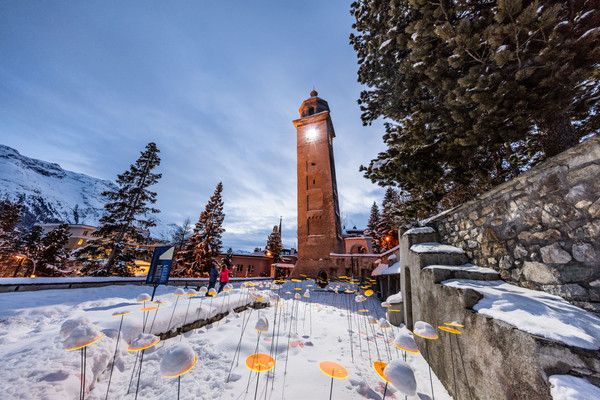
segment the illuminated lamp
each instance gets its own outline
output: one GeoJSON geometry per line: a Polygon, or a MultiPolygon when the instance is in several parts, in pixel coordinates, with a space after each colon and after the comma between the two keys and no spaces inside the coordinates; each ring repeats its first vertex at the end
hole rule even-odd
{"type": "Polygon", "coordinates": [[[462,332],[456,329],[445,326],[438,326],[438,329],[451,333],[458,334],[462,334],[462,332]]]}
{"type": "Polygon", "coordinates": [[[426,339],[433,340],[438,339],[438,335],[434,328],[429,324],[423,321],[417,321],[413,330],[413,333],[418,336],[426,339]]]}
{"type": "Polygon", "coordinates": [[[315,141],[318,136],[318,132],[315,128],[311,128],[306,131],[306,140],[310,142],[311,141],[315,141]]]}
{"type": "Polygon", "coordinates": [[[258,372],[264,372],[269,370],[273,368],[275,364],[274,358],[267,354],[263,353],[256,353],[249,356],[246,360],[246,365],[250,370],[258,372]]]}
{"type": "Polygon", "coordinates": [[[461,328],[465,326],[456,322],[452,322],[450,323],[443,323],[446,325],[454,327],[461,327],[461,328]]]}
{"type": "Polygon", "coordinates": [[[407,352],[417,354],[415,353],[419,353],[418,347],[416,343],[412,337],[406,334],[399,333],[394,339],[392,343],[396,347],[407,352]]]}
{"type": "Polygon", "coordinates": [[[153,346],[160,342],[160,339],[161,338],[149,333],[140,333],[137,338],[136,338],[127,346],[127,350],[132,351],[137,351],[144,350],[153,346]]]}

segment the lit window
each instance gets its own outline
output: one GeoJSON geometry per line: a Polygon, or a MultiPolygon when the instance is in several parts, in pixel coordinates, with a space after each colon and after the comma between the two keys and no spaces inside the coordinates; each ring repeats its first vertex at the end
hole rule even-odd
{"type": "Polygon", "coordinates": [[[79,245],[81,245],[83,243],[83,239],[79,239],[77,243],[79,245]]]}

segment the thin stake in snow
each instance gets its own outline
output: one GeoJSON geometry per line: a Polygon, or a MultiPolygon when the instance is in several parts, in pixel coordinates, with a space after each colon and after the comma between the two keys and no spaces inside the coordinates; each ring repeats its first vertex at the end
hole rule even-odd
{"type": "Polygon", "coordinates": [[[109,374],[109,378],[105,400],[109,399],[108,398],[111,382],[115,362],[117,353],[121,330],[123,322],[124,315],[126,315],[132,313],[131,311],[126,311],[122,312],[117,312],[113,313],[113,316],[121,316],[121,319],[118,331],[118,334],[115,347],[115,350],[112,362],[110,376],[109,374]]]}
{"type": "Polygon", "coordinates": [[[345,379],[348,375],[348,371],[341,365],[331,361],[324,361],[319,364],[319,367],[324,374],[331,377],[330,393],[329,400],[331,400],[332,396],[333,382],[334,378],[339,379],[345,379]]]}
{"type": "Polygon", "coordinates": [[[169,321],[166,331],[166,332],[170,332],[169,331],[171,324],[177,305],[178,301],[181,296],[185,295],[185,291],[183,289],[179,288],[177,288],[173,294],[173,295],[177,296],[177,298],[175,304],[173,308],[172,314],[169,321]]]}
{"type": "Polygon", "coordinates": [[[429,373],[430,381],[432,396],[432,400],[435,400],[433,385],[432,375],[429,356],[428,349],[428,341],[438,339],[437,333],[433,327],[429,324],[425,322],[421,321],[417,321],[414,328],[413,333],[416,335],[426,339],[425,343],[426,347],[426,359],[428,363],[429,367],[429,373]]]}
{"type": "Polygon", "coordinates": [[[64,347],[66,351],[81,349],[81,371],[80,400],[83,400],[85,396],[86,378],[86,352],[87,346],[96,342],[104,336],[94,325],[80,325],[73,329],[70,334],[64,342],[64,347]]]}
{"type": "MultiPolygon", "coordinates": [[[[155,345],[160,341],[160,338],[156,336],[151,334],[141,333],[137,338],[133,340],[127,348],[130,351],[136,351],[136,352],[141,350],[141,354],[136,389],[135,399],[137,399],[143,363],[143,359],[145,350],[146,349],[155,345]]],[[[135,370],[135,363],[134,365],[134,372],[135,370]]],[[[131,380],[129,384],[131,386],[131,380]]]]}
{"type": "MultiPolygon", "coordinates": [[[[456,379],[454,361],[452,342],[451,337],[453,335],[451,335],[447,337],[449,337],[451,356],[452,370],[453,380],[454,390],[454,394],[452,395],[456,396],[457,394],[456,379]]],[[[463,333],[456,329],[452,328],[448,326],[438,326],[438,329],[447,332],[454,334],[460,334],[463,333]]]]}

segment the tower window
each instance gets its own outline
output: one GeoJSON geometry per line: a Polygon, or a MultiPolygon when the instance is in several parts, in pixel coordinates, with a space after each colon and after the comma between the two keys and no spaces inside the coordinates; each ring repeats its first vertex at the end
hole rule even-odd
{"type": "Polygon", "coordinates": [[[314,107],[309,107],[308,110],[308,114],[306,115],[310,115],[309,116],[314,114],[314,107]]]}

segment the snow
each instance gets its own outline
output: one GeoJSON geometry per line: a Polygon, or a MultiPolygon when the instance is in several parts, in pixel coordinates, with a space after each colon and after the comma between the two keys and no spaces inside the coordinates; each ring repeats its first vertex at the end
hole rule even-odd
{"type": "Polygon", "coordinates": [[[95,326],[91,325],[79,325],[74,329],[64,342],[64,346],[65,350],[71,350],[80,348],[88,345],[99,339],[103,335],[95,326]]]}
{"type": "Polygon", "coordinates": [[[410,250],[419,253],[441,253],[464,254],[464,250],[457,247],[452,246],[433,242],[429,242],[425,243],[422,243],[411,246],[410,250]]]}
{"type": "Polygon", "coordinates": [[[151,300],[151,296],[150,295],[146,293],[142,293],[136,297],[136,302],[140,303],[143,302],[150,300],[151,300]]]}
{"type": "Polygon", "coordinates": [[[403,301],[403,297],[401,292],[398,292],[398,293],[391,295],[386,299],[386,302],[391,303],[389,304],[402,303],[403,301]]]}
{"type": "Polygon", "coordinates": [[[152,334],[148,333],[140,333],[137,337],[130,342],[128,349],[131,351],[135,351],[144,349],[149,347],[155,344],[159,341],[158,337],[152,334]]]}
{"type": "Polygon", "coordinates": [[[391,43],[392,39],[388,39],[386,40],[380,45],[379,50],[380,50],[384,49],[387,45],[391,43]]]}
{"type": "Polygon", "coordinates": [[[552,375],[548,378],[551,384],[551,395],[554,400],[583,400],[600,399],[600,388],[593,385],[583,378],[576,377],[569,375],[552,375]]]}
{"type": "Polygon", "coordinates": [[[508,45],[502,45],[498,47],[497,50],[498,53],[504,51],[508,50],[508,45]]]}
{"type": "MultiPolygon", "coordinates": [[[[319,370],[319,361],[334,361],[344,366],[349,372],[348,379],[334,384],[333,399],[382,399],[384,384],[372,367],[376,357],[374,340],[385,349],[385,335],[393,337],[400,333],[409,334],[406,328],[393,327],[384,331],[374,325],[365,332],[364,324],[368,316],[380,318],[385,312],[375,296],[368,297],[364,304],[369,313],[358,313],[352,295],[330,291],[311,291],[311,300],[294,301],[285,291],[293,291],[294,284],[288,282],[277,292],[282,299],[279,307],[245,311],[227,316],[219,321],[160,342],[145,350],[138,399],[176,399],[178,379],[163,378],[163,372],[179,372],[175,365],[189,364],[192,352],[198,359],[197,364],[181,377],[180,399],[242,399],[249,384],[253,391],[259,377],[258,398],[301,400],[328,397],[331,380],[319,370]],[[244,360],[256,351],[271,354],[275,360],[275,367],[268,373],[258,374],[247,369],[244,360]],[[260,335],[252,327],[263,317],[269,320],[269,331],[260,335]],[[180,345],[189,347],[182,354],[170,356],[180,345]]],[[[176,304],[173,287],[158,286],[155,297],[167,301],[158,310],[146,313],[138,312],[142,305],[135,302],[137,296],[149,288],[137,285],[119,285],[91,288],[0,293],[0,356],[3,361],[3,398],[60,400],[78,398],[80,383],[79,376],[81,357],[78,351],[65,351],[59,333],[65,320],[85,317],[104,335],[100,340],[87,346],[85,398],[95,400],[105,399],[113,357],[116,353],[109,398],[134,398],[137,378],[135,374],[131,392],[126,397],[136,357],[141,353],[127,351],[127,346],[142,332],[143,318],[147,317],[146,333],[158,334],[166,331],[171,317],[170,330],[174,332],[183,325],[188,301],[191,305],[187,323],[227,311],[252,301],[247,289],[241,289],[239,282],[234,282],[234,290],[211,297],[191,297],[176,304]],[[120,318],[111,316],[117,310],[134,312],[120,318]],[[116,340],[121,319],[123,323],[118,346],[116,340]]],[[[420,354],[407,354],[407,363],[414,369],[418,397],[430,396],[428,365],[420,354]]],[[[388,358],[386,351],[381,352],[382,361],[388,363],[403,356],[403,352],[388,343],[392,357],[388,358]]],[[[450,398],[434,374],[433,381],[436,400],[450,398]]]]}
{"type": "Polygon", "coordinates": [[[465,264],[460,266],[442,265],[430,265],[422,269],[433,269],[458,270],[468,272],[475,272],[489,274],[497,274],[498,272],[493,269],[485,267],[480,267],[473,264],[465,264]]]}
{"type": "Polygon", "coordinates": [[[571,304],[560,297],[549,294],[545,292],[535,291],[509,284],[503,281],[479,281],[459,279],[442,281],[442,285],[464,289],[473,289],[484,296],[473,308],[477,312],[487,315],[510,324],[521,330],[540,337],[585,349],[594,350],[600,349],[600,318],[593,314],[571,304]]]}
{"type": "Polygon", "coordinates": [[[401,360],[392,360],[385,368],[384,373],[385,377],[387,378],[391,385],[406,395],[413,396],[416,394],[417,385],[413,370],[408,364],[401,360]]]}
{"type": "Polygon", "coordinates": [[[371,276],[379,276],[383,274],[383,270],[384,272],[388,267],[388,265],[386,264],[381,263],[372,271],[371,276]]]}
{"type": "Polygon", "coordinates": [[[381,273],[383,274],[381,275],[389,275],[400,274],[401,272],[401,264],[398,262],[389,267],[381,273]]]}
{"type": "Polygon", "coordinates": [[[91,322],[85,317],[78,317],[80,318],[69,319],[64,322],[61,326],[59,335],[61,338],[65,338],[69,337],[75,328],[81,325],[87,325],[91,322]]]}
{"type": "Polygon", "coordinates": [[[268,332],[269,327],[269,323],[267,318],[265,317],[263,317],[259,319],[255,325],[254,329],[259,332],[268,332]]]}
{"type": "Polygon", "coordinates": [[[406,231],[403,235],[423,234],[435,233],[435,231],[433,228],[429,227],[415,227],[417,228],[413,228],[406,231]]]}
{"type": "Polygon", "coordinates": [[[414,326],[413,332],[417,335],[427,339],[437,339],[438,335],[435,329],[432,325],[423,321],[417,321],[414,326]]]}
{"type": "Polygon", "coordinates": [[[412,353],[419,353],[418,347],[414,339],[410,334],[404,332],[400,332],[394,339],[393,344],[397,347],[405,351],[412,353]]]}
{"type": "Polygon", "coordinates": [[[190,369],[196,363],[196,356],[190,344],[186,342],[180,342],[172,345],[167,349],[160,365],[160,372],[163,377],[175,377],[190,369]]]}

